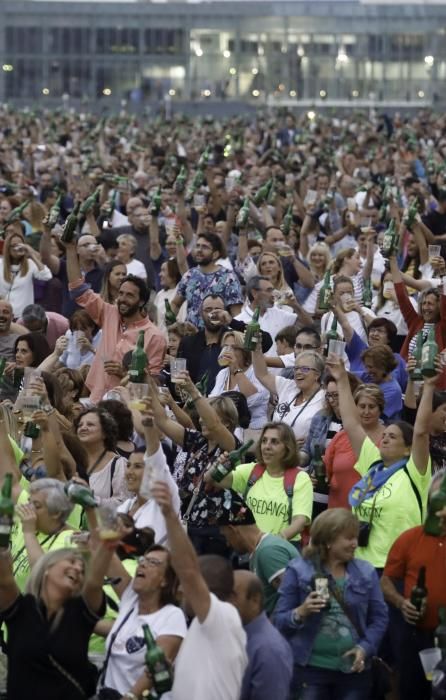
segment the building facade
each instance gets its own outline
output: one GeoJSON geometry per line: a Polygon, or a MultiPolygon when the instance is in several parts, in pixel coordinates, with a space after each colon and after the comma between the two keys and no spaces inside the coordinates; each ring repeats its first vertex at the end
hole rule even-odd
{"type": "Polygon", "coordinates": [[[129,102],[140,105],[168,96],[173,100],[248,100],[252,102],[276,101],[373,99],[378,102],[401,101],[413,103],[443,101],[446,72],[446,4],[420,4],[317,0],[238,2],[87,2],[29,1],[0,2],[3,20],[0,27],[0,101],[48,101],[62,98],[89,101],[129,102]]]}

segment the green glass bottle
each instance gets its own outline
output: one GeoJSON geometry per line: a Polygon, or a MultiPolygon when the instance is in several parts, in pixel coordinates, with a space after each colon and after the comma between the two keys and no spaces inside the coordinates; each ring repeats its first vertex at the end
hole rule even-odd
{"type": "Polygon", "coordinates": [[[442,534],[442,530],[440,518],[437,516],[437,512],[443,509],[446,505],[446,474],[442,480],[438,489],[431,494],[428,505],[428,513],[424,525],[424,532],[429,535],[435,536],[439,536],[442,534]]]}
{"type": "Polygon", "coordinates": [[[204,182],[204,172],[202,168],[198,168],[187,190],[186,195],[186,201],[190,203],[192,200],[194,195],[204,182]]]}
{"type": "Polygon", "coordinates": [[[373,297],[372,286],[370,278],[364,280],[364,286],[362,298],[362,303],[365,308],[372,308],[373,297]]]}
{"type": "Polygon", "coordinates": [[[416,366],[414,370],[410,373],[410,377],[412,382],[423,382],[423,376],[421,372],[422,349],[423,347],[423,331],[418,331],[416,338],[416,343],[413,355],[416,361],[416,366]]]}
{"type": "Polygon", "coordinates": [[[38,425],[34,422],[32,421],[27,421],[24,426],[23,434],[24,436],[32,439],[36,439],[39,437],[40,433],[40,429],[38,425]]]}
{"type": "Polygon", "coordinates": [[[325,312],[330,309],[330,304],[332,296],[331,281],[331,277],[330,272],[328,269],[325,273],[323,283],[319,291],[318,300],[318,310],[325,312]]]}
{"type": "Polygon", "coordinates": [[[246,326],[244,337],[244,349],[250,351],[255,351],[260,340],[260,336],[261,330],[259,322],[260,312],[260,307],[256,307],[254,313],[250,322],[246,326]]]}
{"type": "Polygon", "coordinates": [[[439,623],[435,630],[434,637],[435,642],[435,646],[441,649],[443,659],[446,659],[446,607],[440,606],[438,611],[439,619],[439,623]]]}
{"type": "Polygon", "coordinates": [[[80,216],[86,216],[89,211],[93,208],[98,201],[99,197],[99,192],[100,192],[99,188],[95,188],[97,189],[87,198],[83,202],[80,207],[79,212],[80,216]]]}
{"type": "Polygon", "coordinates": [[[280,227],[282,232],[284,236],[288,236],[290,232],[293,221],[293,205],[289,205],[286,212],[284,216],[280,227]]]}
{"type": "Polygon", "coordinates": [[[6,365],[6,358],[4,357],[0,357],[0,379],[3,377],[6,365]]]}
{"type": "Polygon", "coordinates": [[[427,601],[428,593],[426,586],[426,566],[420,566],[416,585],[412,589],[410,599],[411,604],[416,608],[419,613],[421,613],[425,611],[427,601]]]}
{"type": "Polygon", "coordinates": [[[382,249],[381,253],[384,258],[388,259],[397,252],[398,248],[399,237],[398,232],[396,227],[396,223],[393,218],[383,236],[382,249]]]}
{"type": "Polygon", "coordinates": [[[331,340],[339,340],[339,336],[337,331],[338,321],[336,316],[333,316],[332,324],[330,328],[327,332],[325,336],[325,343],[324,354],[327,358],[329,350],[329,345],[331,340]]]}
{"type": "Polygon", "coordinates": [[[435,328],[431,327],[429,331],[427,339],[422,348],[421,365],[421,372],[424,377],[431,377],[437,375],[437,370],[435,364],[435,360],[438,354],[438,345],[435,340],[435,328]]]}
{"type": "Polygon", "coordinates": [[[150,208],[150,215],[153,217],[158,217],[160,212],[162,203],[161,190],[161,186],[158,187],[156,191],[152,198],[150,208]]]}
{"type": "Polygon", "coordinates": [[[146,666],[152,680],[153,688],[159,696],[171,690],[173,683],[173,677],[171,665],[166,658],[164,651],[157,645],[148,625],[142,625],[146,647],[145,660],[146,666]]]}
{"type": "Polygon", "coordinates": [[[71,503],[79,505],[84,508],[98,507],[99,503],[95,497],[93,491],[89,488],[83,485],[73,481],[69,481],[64,484],[65,493],[71,503]]]}
{"type": "Polygon", "coordinates": [[[258,189],[254,197],[254,204],[258,207],[266,201],[269,195],[270,190],[272,186],[272,179],[270,179],[258,189]]]}
{"type": "Polygon", "coordinates": [[[74,207],[72,211],[69,215],[66,220],[61,238],[62,243],[68,243],[72,242],[75,236],[78,224],[78,218],[80,207],[80,202],[77,202],[74,207]]]}
{"type": "Polygon", "coordinates": [[[249,197],[245,197],[243,203],[243,204],[238,213],[236,221],[236,226],[239,228],[246,228],[249,219],[250,207],[250,202],[249,197]]]}
{"type": "Polygon", "coordinates": [[[145,332],[141,330],[138,335],[137,343],[135,349],[132,353],[131,362],[129,372],[130,381],[134,383],[146,383],[146,369],[148,365],[148,359],[144,347],[145,332]]]}
{"type": "Polygon", "coordinates": [[[404,219],[404,223],[407,229],[411,231],[416,220],[418,212],[418,205],[416,200],[413,200],[408,209],[407,214],[404,219]]]}
{"type": "Polygon", "coordinates": [[[4,224],[6,226],[13,222],[21,219],[24,211],[33,200],[29,199],[23,202],[17,207],[12,210],[6,218],[4,224]]]}
{"type": "Polygon", "coordinates": [[[179,173],[174,183],[174,190],[176,194],[182,194],[185,190],[187,178],[187,170],[183,164],[180,169],[179,173]]]}
{"type": "Polygon", "coordinates": [[[174,324],[177,320],[176,315],[173,310],[170,304],[168,299],[167,298],[164,300],[165,310],[165,322],[166,326],[169,326],[174,324]]]}
{"type": "Polygon", "coordinates": [[[214,482],[219,483],[232,471],[240,464],[242,463],[242,459],[246,453],[255,442],[251,439],[236,450],[229,452],[227,459],[222,463],[217,460],[213,465],[210,471],[211,478],[214,482]]]}
{"type": "Polygon", "coordinates": [[[430,147],[427,155],[426,170],[428,177],[432,178],[436,175],[437,171],[436,163],[434,158],[433,151],[432,147],[430,147]]]}
{"type": "Polygon", "coordinates": [[[51,208],[48,215],[48,225],[50,229],[54,228],[58,222],[60,217],[62,200],[63,197],[62,194],[59,194],[55,202],[51,208]]]}
{"type": "Polygon", "coordinates": [[[321,447],[319,443],[315,443],[313,447],[313,456],[311,462],[312,471],[316,479],[317,483],[315,488],[318,493],[328,493],[328,488],[325,464],[322,457],[322,452],[321,447]]]}
{"type": "Polygon", "coordinates": [[[9,547],[10,537],[13,525],[14,515],[14,502],[12,498],[12,473],[6,473],[0,495],[0,547],[5,548],[9,547]]]}
{"type": "Polygon", "coordinates": [[[198,165],[199,168],[205,168],[208,166],[211,156],[211,149],[210,145],[207,145],[205,149],[202,153],[199,158],[198,165]]]}
{"type": "Polygon", "coordinates": [[[118,191],[115,189],[108,198],[107,203],[106,219],[108,227],[112,229],[113,223],[113,215],[116,208],[117,198],[118,191]]]}
{"type": "Polygon", "coordinates": [[[277,195],[276,184],[274,179],[272,179],[268,194],[266,200],[269,205],[274,205],[276,200],[277,195]]]}

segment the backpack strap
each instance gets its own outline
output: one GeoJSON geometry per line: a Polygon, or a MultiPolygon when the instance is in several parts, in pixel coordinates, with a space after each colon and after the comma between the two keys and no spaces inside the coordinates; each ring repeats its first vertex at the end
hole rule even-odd
{"type": "Polygon", "coordinates": [[[295,467],[293,468],[289,468],[285,470],[284,475],[283,481],[284,485],[284,489],[288,498],[288,523],[291,524],[292,518],[292,505],[294,489],[295,482],[298,474],[301,471],[299,467],[295,467]]]}
{"type": "Polygon", "coordinates": [[[113,497],[113,480],[116,468],[116,464],[118,459],[119,459],[119,455],[115,456],[117,457],[114,457],[111,463],[110,468],[110,498],[113,497]]]}
{"type": "Polygon", "coordinates": [[[253,468],[249,476],[245,490],[243,495],[243,499],[246,500],[247,495],[249,491],[253,486],[263,475],[266,470],[265,466],[259,463],[257,463],[253,468]]]}
{"type": "Polygon", "coordinates": [[[403,470],[406,474],[408,478],[412,488],[418,504],[420,510],[421,522],[423,522],[423,511],[422,500],[418,489],[410,475],[406,465],[404,466],[403,470]]]}

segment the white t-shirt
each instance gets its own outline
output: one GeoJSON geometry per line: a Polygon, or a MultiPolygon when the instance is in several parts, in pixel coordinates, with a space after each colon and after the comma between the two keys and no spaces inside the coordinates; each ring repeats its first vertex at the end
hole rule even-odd
{"type": "MultiPolygon", "coordinates": [[[[274,341],[276,335],[285,327],[294,325],[298,319],[296,314],[285,311],[275,306],[266,310],[264,314],[259,316],[259,323],[261,330],[269,333],[273,341],[273,345],[265,354],[268,356],[277,356],[276,345],[274,341]]],[[[235,319],[248,323],[252,320],[253,315],[253,311],[247,304],[235,319]]]]}
{"type": "MultiPolygon", "coordinates": [[[[103,685],[115,689],[122,694],[129,690],[136,681],[145,673],[145,648],[144,636],[142,628],[143,624],[148,624],[154,638],[167,635],[175,636],[182,639],[186,636],[187,628],[184,614],[180,608],[170,604],[153,613],[140,615],[138,611],[138,597],[130,584],[123,593],[119,608],[119,612],[106,641],[106,647],[107,651],[114,634],[117,630],[116,638],[113,643],[103,685]]],[[[170,693],[160,696],[165,700],[169,697],[170,693]]]]}
{"type": "Polygon", "coordinates": [[[283,378],[285,377],[275,376],[276,391],[278,396],[278,400],[272,416],[271,420],[277,422],[283,422],[291,427],[297,439],[303,438],[307,437],[311,421],[314,415],[324,407],[325,397],[324,391],[320,389],[307,404],[294,405],[294,401],[300,392],[294,380],[283,378]]]}
{"type": "Polygon", "coordinates": [[[147,279],[147,271],[145,265],[141,261],[137,259],[133,259],[128,263],[126,265],[127,274],[131,274],[141,278],[145,280],[147,279]]]}
{"type": "MultiPolygon", "coordinates": [[[[249,428],[254,429],[260,429],[268,420],[267,412],[268,412],[269,393],[256,377],[252,365],[244,372],[246,378],[257,388],[257,392],[247,397],[247,404],[251,414],[251,418],[249,428]]],[[[230,371],[227,367],[219,371],[216,378],[214,387],[208,397],[220,396],[224,392],[229,390],[228,386],[230,371]]],[[[241,391],[237,383],[232,390],[237,391],[241,391]]]]}
{"type": "Polygon", "coordinates": [[[121,503],[128,497],[128,493],[125,480],[125,473],[127,461],[123,456],[118,456],[111,459],[101,470],[91,473],[89,477],[89,484],[95,495],[101,502],[104,505],[108,503],[113,504],[117,507],[121,503]],[[113,474],[112,478],[112,466],[114,462],[113,474]]]}
{"type": "Polygon", "coordinates": [[[25,307],[30,304],[34,303],[34,291],[33,280],[49,281],[52,277],[51,272],[47,266],[43,266],[41,271],[33,260],[28,259],[28,272],[23,276],[20,274],[19,265],[11,265],[11,282],[7,282],[4,277],[4,260],[0,257],[0,298],[9,301],[13,309],[14,318],[20,318],[25,307]]]}
{"type": "MultiPolygon", "coordinates": [[[[167,330],[165,322],[165,299],[167,299],[170,304],[176,295],[176,288],[166,290],[161,290],[157,292],[154,301],[154,305],[156,309],[157,317],[156,325],[167,337],[167,330]]],[[[177,317],[177,322],[183,322],[186,320],[187,312],[187,302],[183,302],[178,312],[177,317]]]]}
{"type": "MultiPolygon", "coordinates": [[[[367,335],[365,327],[362,321],[361,317],[357,311],[351,311],[345,314],[350,325],[360,338],[367,344],[367,335]]],[[[330,330],[332,325],[334,316],[332,311],[328,311],[322,316],[321,323],[321,336],[325,336],[328,330],[330,330]]],[[[344,340],[344,337],[341,325],[338,322],[337,329],[337,333],[340,339],[344,340]]],[[[369,309],[367,309],[367,314],[372,317],[376,315],[369,309]]]]}
{"type": "Polygon", "coordinates": [[[190,627],[176,659],[174,683],[172,693],[172,700],[239,700],[243,676],[248,660],[246,650],[246,635],[236,608],[230,604],[219,600],[215,595],[211,594],[211,605],[206,619],[201,624],[196,617],[190,627]]]}
{"type": "MultiPolygon", "coordinates": [[[[155,543],[168,546],[166,526],[164,517],[158,505],[153,499],[149,498],[133,515],[135,526],[139,529],[146,527],[151,527],[155,533],[155,543]]],[[[180,513],[180,500],[178,492],[178,488],[170,472],[161,445],[157,452],[149,457],[146,453],[145,460],[145,471],[151,470],[155,479],[163,480],[168,484],[172,497],[172,502],[175,512],[180,513]]],[[[118,507],[118,512],[128,513],[134,504],[136,496],[127,500],[118,507]]]]}

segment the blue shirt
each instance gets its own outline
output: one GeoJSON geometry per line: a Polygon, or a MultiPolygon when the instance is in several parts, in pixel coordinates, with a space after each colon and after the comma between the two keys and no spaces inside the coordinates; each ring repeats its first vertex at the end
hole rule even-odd
{"type": "MultiPolygon", "coordinates": [[[[347,345],[345,349],[350,363],[350,371],[360,377],[362,381],[368,381],[363,378],[363,375],[366,375],[366,370],[361,358],[361,353],[369,347],[358,335],[355,331],[351,340],[347,345]]],[[[407,375],[406,364],[403,358],[398,353],[394,353],[395,360],[398,362],[397,366],[391,373],[400,386],[402,391],[405,391],[407,384],[407,375]]]]}
{"type": "Polygon", "coordinates": [[[293,658],[290,645],[271,623],[268,619],[266,613],[262,613],[244,627],[247,637],[248,665],[244,675],[240,700],[288,700],[290,692],[290,686],[293,670],[293,658]]]}

